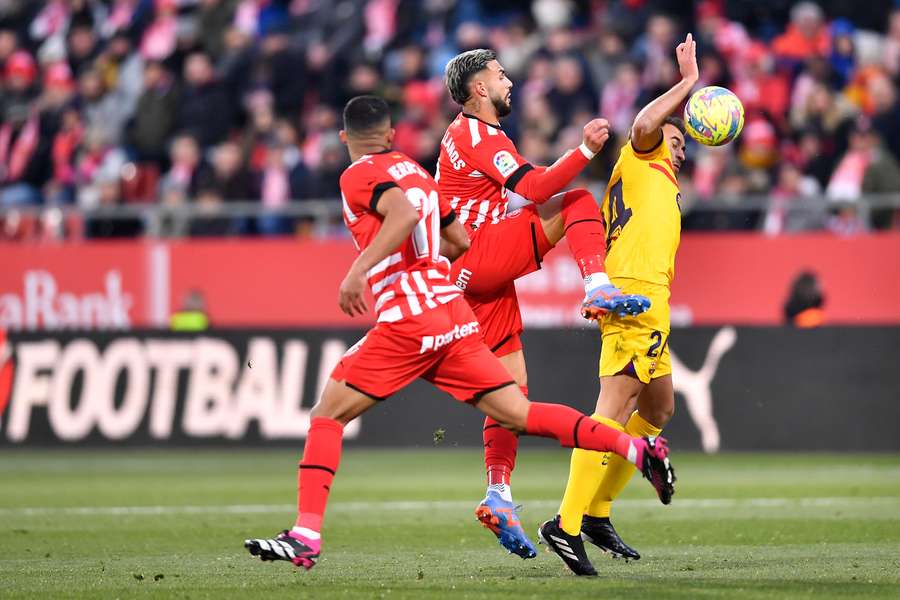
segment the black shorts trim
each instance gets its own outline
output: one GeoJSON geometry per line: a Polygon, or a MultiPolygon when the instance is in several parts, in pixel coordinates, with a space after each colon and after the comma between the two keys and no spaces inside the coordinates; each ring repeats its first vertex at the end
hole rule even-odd
{"type": "MultiPolygon", "coordinates": [[[[576,224],[586,222],[599,222],[603,225],[603,221],[600,217],[596,219],[583,219],[577,220],[565,226],[564,232],[568,231],[568,229],[576,224]]],[[[605,229],[605,224],[604,227],[605,229]]]]}
{"type": "Polygon", "coordinates": [[[514,172],[506,181],[504,185],[508,190],[515,192],[515,187],[524,176],[526,174],[535,168],[529,163],[525,163],[514,172]]]}
{"type": "Polygon", "coordinates": [[[377,205],[379,200],[383,193],[390,189],[399,187],[397,183],[392,181],[388,181],[382,182],[374,186],[370,202],[370,208],[373,212],[377,212],[377,205]]]}
{"type": "Polygon", "coordinates": [[[509,381],[504,383],[482,390],[475,394],[467,403],[472,403],[476,402],[481,399],[485,395],[511,385],[516,385],[515,381],[509,381]]]}
{"type": "Polygon", "coordinates": [[[345,380],[344,382],[346,386],[352,389],[369,397],[378,402],[381,402],[387,399],[389,397],[380,397],[370,393],[350,383],[345,380]]]}
{"type": "Polygon", "coordinates": [[[448,214],[440,219],[440,228],[443,229],[452,224],[457,218],[456,212],[451,210],[448,214]]]}
{"type": "Polygon", "coordinates": [[[495,352],[508,342],[513,336],[515,334],[509,334],[500,341],[500,342],[490,349],[492,353],[495,352]]]}
{"type": "Polygon", "coordinates": [[[533,221],[530,225],[531,225],[531,230],[533,250],[534,258],[537,269],[542,269],[542,260],[539,252],[537,238],[536,225],[533,221]]]}
{"type": "Polygon", "coordinates": [[[297,469],[303,469],[322,470],[334,475],[336,474],[335,470],[325,466],[319,465],[309,465],[299,464],[297,469]]]}

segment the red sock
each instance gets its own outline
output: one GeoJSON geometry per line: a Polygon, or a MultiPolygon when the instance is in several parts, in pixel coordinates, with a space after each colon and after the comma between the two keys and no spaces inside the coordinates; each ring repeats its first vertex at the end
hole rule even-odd
{"type": "MultiPolygon", "coordinates": [[[[511,473],[515,467],[518,442],[518,435],[504,428],[496,421],[489,417],[485,417],[483,432],[483,438],[485,457],[485,463],[488,485],[497,484],[510,484],[511,473]]],[[[525,396],[528,397],[528,386],[519,386],[525,396]]]]}
{"type": "Polygon", "coordinates": [[[584,189],[575,189],[565,193],[562,204],[561,212],[563,216],[565,236],[570,250],[577,263],[583,277],[603,271],[603,259],[601,253],[605,247],[605,231],[598,206],[590,192],[584,189]]]}
{"type": "Polygon", "coordinates": [[[631,436],[596,421],[570,407],[557,404],[531,402],[527,421],[527,434],[557,439],[563,447],[580,448],[603,452],[611,451],[629,460],[629,450],[633,450],[631,436]]]}
{"type": "Polygon", "coordinates": [[[308,433],[303,456],[298,468],[298,515],[295,525],[319,532],[321,528],[331,484],[339,465],[341,455],[343,427],[337,420],[318,417],[312,419],[308,433]]]}

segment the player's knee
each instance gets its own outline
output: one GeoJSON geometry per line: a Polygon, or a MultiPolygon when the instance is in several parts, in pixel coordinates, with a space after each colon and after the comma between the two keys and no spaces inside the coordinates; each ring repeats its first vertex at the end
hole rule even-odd
{"type": "Polygon", "coordinates": [[[597,205],[595,200],[590,191],[584,188],[577,188],[572,190],[567,191],[564,196],[562,202],[562,207],[564,210],[573,207],[586,207],[591,208],[595,213],[597,210],[597,205]]]}
{"type": "Polygon", "coordinates": [[[648,422],[661,429],[665,427],[671,420],[674,415],[675,409],[674,404],[670,405],[655,407],[646,418],[648,422]]]}

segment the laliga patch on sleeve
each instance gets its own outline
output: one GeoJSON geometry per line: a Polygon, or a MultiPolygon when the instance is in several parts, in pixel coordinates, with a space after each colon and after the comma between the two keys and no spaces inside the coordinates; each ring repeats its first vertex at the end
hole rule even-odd
{"type": "Polygon", "coordinates": [[[493,158],[493,163],[501,175],[505,178],[510,176],[517,170],[519,166],[512,154],[509,151],[503,150],[496,153],[493,158]]]}

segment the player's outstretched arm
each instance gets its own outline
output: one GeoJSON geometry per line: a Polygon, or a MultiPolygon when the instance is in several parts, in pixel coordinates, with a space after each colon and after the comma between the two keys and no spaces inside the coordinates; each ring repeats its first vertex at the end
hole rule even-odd
{"type": "Polygon", "coordinates": [[[583,142],[579,147],[568,151],[549,167],[533,167],[529,165],[520,168],[521,174],[515,173],[509,178],[506,187],[537,204],[541,204],[564,189],[582,170],[598,152],[602,149],[609,137],[609,124],[605,119],[599,118],[589,122],[583,129],[583,142]]]}
{"type": "Polygon", "coordinates": [[[419,220],[419,214],[400,188],[395,187],[383,192],[377,202],[376,211],[384,217],[381,227],[369,246],[357,257],[341,284],[339,290],[339,304],[342,311],[350,316],[365,314],[369,310],[365,300],[366,278],[367,271],[386,258],[400,246],[412,233],[419,220]]]}
{"type": "MultiPolygon", "coordinates": [[[[452,262],[470,248],[471,243],[465,228],[459,221],[454,218],[453,219],[448,225],[442,227],[441,232],[441,237],[440,254],[452,262]]],[[[454,217],[456,213],[449,213],[454,217]]]]}
{"type": "Polygon", "coordinates": [[[665,118],[674,112],[687,97],[699,78],[699,72],[696,56],[696,42],[689,32],[684,41],[676,47],[676,56],[682,79],[666,92],[651,102],[638,113],[633,124],[631,142],[634,149],[638,151],[645,151],[654,148],[660,141],[662,135],[661,128],[665,118]]]}

